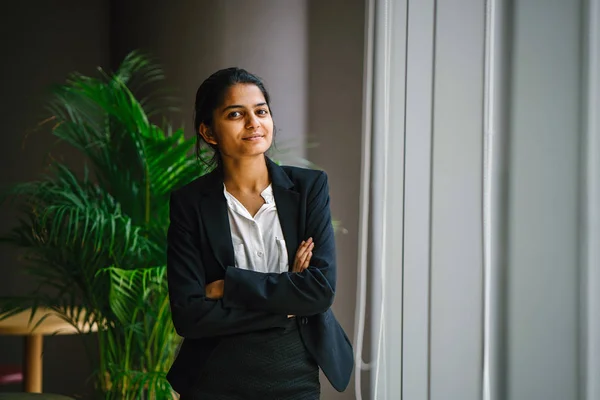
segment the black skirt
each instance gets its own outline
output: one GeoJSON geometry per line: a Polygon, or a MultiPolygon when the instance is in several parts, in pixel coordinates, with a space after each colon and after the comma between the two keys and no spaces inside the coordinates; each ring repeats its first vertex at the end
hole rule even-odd
{"type": "Polygon", "coordinates": [[[275,328],[263,331],[229,336],[222,339],[208,359],[190,393],[186,396],[182,396],[181,400],[301,400],[318,400],[320,396],[319,367],[308,353],[302,341],[296,319],[291,317],[285,328],[275,328]]]}

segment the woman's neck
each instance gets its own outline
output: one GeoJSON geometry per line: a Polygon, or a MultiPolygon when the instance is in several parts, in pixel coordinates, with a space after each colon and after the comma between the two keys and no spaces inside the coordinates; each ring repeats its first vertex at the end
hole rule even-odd
{"type": "Polygon", "coordinates": [[[270,180],[265,156],[261,156],[256,157],[237,159],[233,159],[225,157],[222,158],[223,165],[224,179],[225,186],[229,192],[248,193],[260,193],[269,185],[270,180]]]}

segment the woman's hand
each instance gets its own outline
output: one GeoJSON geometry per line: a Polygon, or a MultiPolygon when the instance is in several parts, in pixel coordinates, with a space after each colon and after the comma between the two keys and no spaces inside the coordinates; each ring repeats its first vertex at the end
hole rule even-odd
{"type": "MultiPolygon", "coordinates": [[[[314,243],[311,236],[308,240],[301,242],[296,254],[292,271],[298,273],[303,271],[308,268],[312,255],[312,250],[314,247],[314,243]]],[[[286,317],[291,318],[295,317],[295,315],[289,315],[286,317]]]]}
{"type": "Polygon", "coordinates": [[[308,268],[312,255],[312,250],[314,247],[314,243],[312,237],[305,241],[302,241],[298,249],[295,257],[293,266],[292,271],[298,273],[303,271],[308,268]]]}
{"type": "Polygon", "coordinates": [[[206,285],[205,289],[207,298],[215,300],[220,299],[223,297],[224,291],[224,280],[218,280],[213,282],[206,285]]]}

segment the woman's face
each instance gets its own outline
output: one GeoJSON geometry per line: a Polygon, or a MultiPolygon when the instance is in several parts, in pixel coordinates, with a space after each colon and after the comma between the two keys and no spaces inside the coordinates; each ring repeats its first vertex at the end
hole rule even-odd
{"type": "Polygon", "coordinates": [[[236,84],[228,89],[224,97],[223,104],[213,112],[213,130],[202,124],[200,128],[200,132],[208,144],[216,144],[222,156],[237,159],[265,154],[271,145],[273,136],[273,122],[269,108],[261,91],[255,84],[236,84]]]}

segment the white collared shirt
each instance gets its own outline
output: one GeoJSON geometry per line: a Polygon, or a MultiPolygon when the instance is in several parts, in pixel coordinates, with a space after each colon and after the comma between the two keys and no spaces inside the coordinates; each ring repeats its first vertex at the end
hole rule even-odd
{"type": "Polygon", "coordinates": [[[271,272],[280,273],[288,271],[288,259],[286,246],[273,195],[271,184],[260,194],[265,201],[253,218],[246,208],[231,194],[227,191],[224,184],[224,193],[228,206],[228,214],[235,257],[235,267],[265,273],[271,272]]]}

